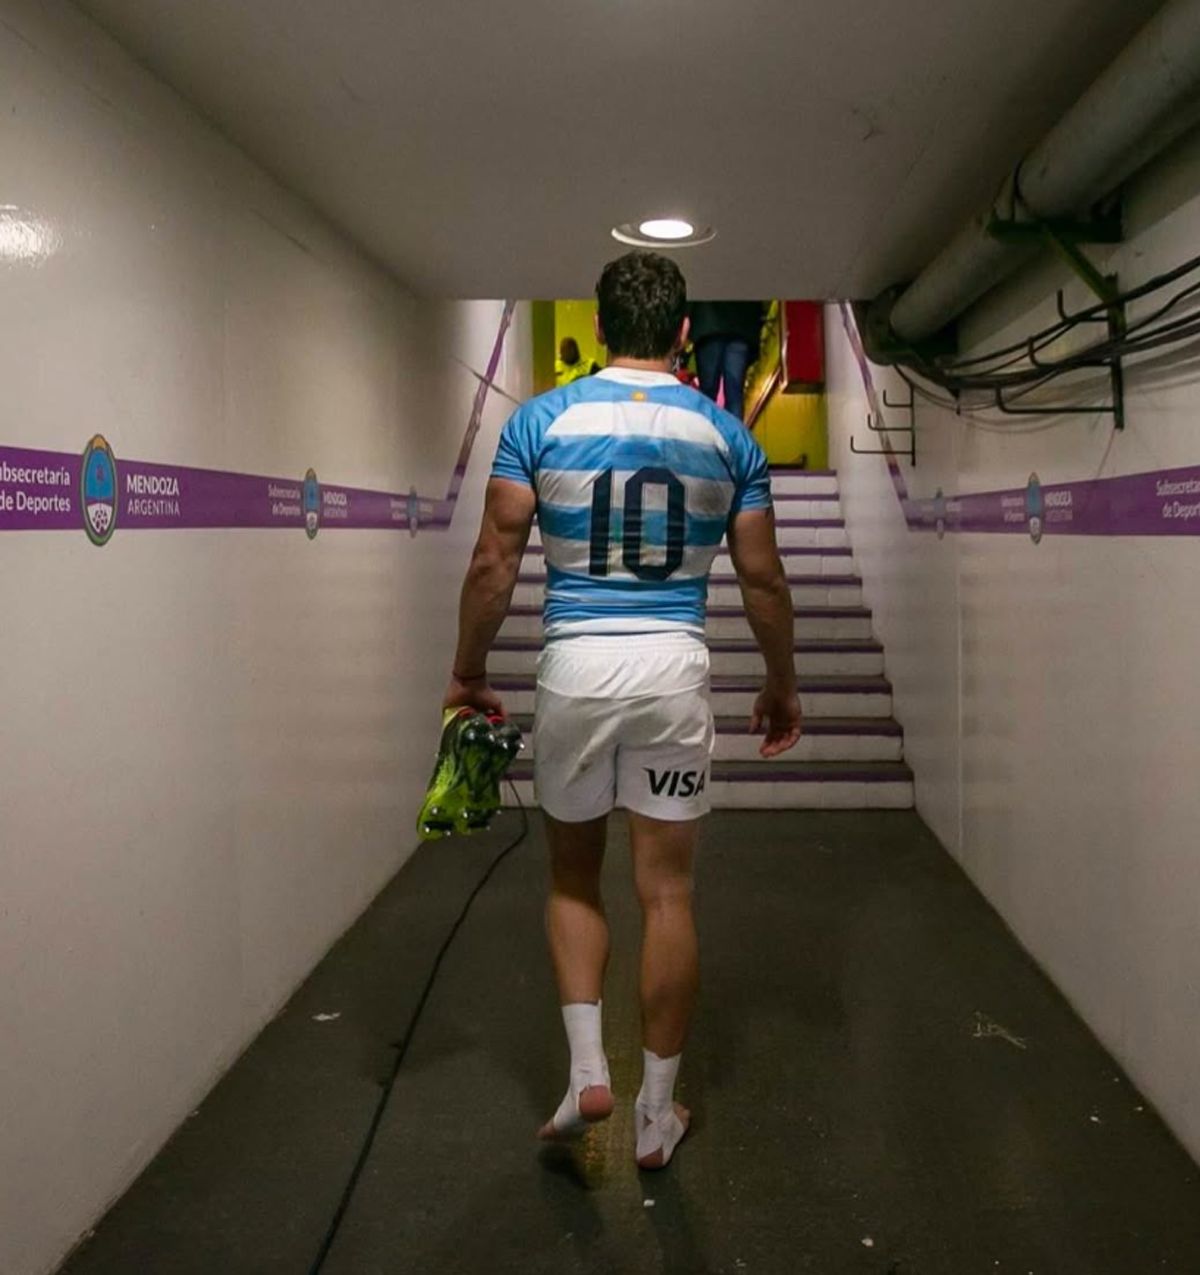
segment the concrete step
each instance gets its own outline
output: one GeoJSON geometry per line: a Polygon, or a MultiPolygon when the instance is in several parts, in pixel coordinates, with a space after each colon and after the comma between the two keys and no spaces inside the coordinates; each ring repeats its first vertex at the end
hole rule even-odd
{"type": "MultiPolygon", "coordinates": [[[[867,608],[860,607],[806,607],[796,609],[794,620],[796,639],[866,639],[872,637],[871,614],[867,608]]],[[[707,615],[707,635],[711,638],[751,640],[753,636],[743,606],[709,607],[707,615]]],[[[542,638],[542,609],[540,605],[512,607],[499,635],[508,638],[542,638]]]]}
{"type": "MultiPolygon", "coordinates": [[[[780,546],[780,554],[786,571],[807,575],[834,576],[858,575],[858,569],[851,550],[848,546],[828,547],[804,547],[780,546]]],[[[728,550],[723,547],[713,561],[712,572],[716,575],[734,575],[734,566],[728,550]]]]}
{"type": "MultiPolygon", "coordinates": [[[[850,639],[797,640],[794,647],[796,671],[817,675],[882,675],[884,662],[883,648],[876,640],[869,639],[850,639]]],[[[714,638],[708,641],[711,668],[714,675],[762,675],[764,668],[763,659],[756,642],[742,639],[714,638]]],[[[489,668],[494,674],[534,672],[543,643],[536,638],[514,638],[501,636],[493,643],[488,661],[489,668]]]]}
{"type": "Polygon", "coordinates": [[[826,519],[795,517],[777,506],[776,511],[776,531],[777,543],[782,547],[818,546],[823,547],[849,547],[849,541],[844,522],[840,517],[826,519]]]}
{"type": "MultiPolygon", "coordinates": [[[[856,675],[831,676],[800,674],[799,681],[802,710],[806,717],[871,718],[890,718],[892,714],[892,687],[884,676],[856,675]]],[[[715,717],[747,719],[762,685],[760,676],[713,675],[711,682],[711,695],[715,717]]],[[[531,714],[534,710],[536,680],[532,673],[497,673],[491,679],[491,685],[500,695],[509,714],[531,714]]]]}
{"type": "MultiPolygon", "coordinates": [[[[889,718],[832,718],[810,717],[804,721],[804,733],[796,746],[784,756],[792,761],[900,761],[903,754],[903,732],[898,722],[889,718]]],[[[749,761],[761,766],[769,764],[758,755],[763,736],[749,734],[747,717],[716,718],[715,760],[749,761]]],[[[514,717],[525,735],[526,746],[521,758],[528,760],[535,756],[532,715],[523,714],[514,717]]]]}
{"type": "Polygon", "coordinates": [[[771,467],[771,487],[774,496],[805,495],[836,497],[838,493],[838,480],[836,471],[828,470],[804,470],[781,467],[771,467]]]}
{"type": "MultiPolygon", "coordinates": [[[[848,539],[844,522],[841,517],[823,518],[799,515],[791,506],[784,507],[776,506],[777,541],[781,547],[848,547],[848,539]]],[[[540,530],[536,525],[532,528],[529,543],[531,547],[541,546],[540,530]]]]}
{"type": "MultiPolygon", "coordinates": [[[[780,546],[780,553],[786,570],[808,575],[820,575],[824,576],[856,574],[852,550],[847,546],[780,546]]],[[[540,545],[528,546],[522,565],[522,572],[537,574],[544,572],[544,548],[540,545]]],[[[712,570],[715,575],[730,575],[735,572],[729,551],[723,546],[714,559],[712,570]]]]}
{"type": "MultiPolygon", "coordinates": [[[[793,606],[798,608],[823,606],[828,607],[862,606],[862,581],[857,575],[829,576],[811,575],[789,572],[788,579],[793,606]]],[[[730,607],[742,604],[741,591],[735,576],[715,573],[709,577],[708,602],[715,607],[730,607]]]]}
{"type": "Polygon", "coordinates": [[[776,518],[781,519],[825,520],[842,518],[840,499],[835,496],[807,493],[799,493],[779,495],[773,493],[776,518]]]}
{"type": "MultiPolygon", "coordinates": [[[[844,639],[867,639],[873,637],[871,613],[866,607],[825,607],[798,607],[794,614],[795,637],[799,640],[844,639]]],[[[728,607],[709,607],[707,614],[707,633],[711,638],[752,640],[753,636],[743,606],[728,607]]]]}
{"type": "MultiPolygon", "coordinates": [[[[909,809],[914,804],[912,772],[904,762],[869,762],[793,761],[783,757],[770,762],[720,761],[713,762],[709,791],[713,807],[723,809],[909,809]]],[[[533,761],[519,759],[509,772],[523,804],[533,805],[533,761]]],[[[505,800],[511,802],[511,791],[505,785],[505,800]]]]}
{"type": "MultiPolygon", "coordinates": [[[[829,576],[789,573],[790,590],[794,607],[857,607],[862,605],[861,579],[855,575],[829,576]]],[[[544,598],[546,578],[544,573],[522,573],[518,577],[512,600],[512,606],[525,607],[540,605],[544,598]]],[[[709,579],[708,602],[715,607],[733,607],[742,604],[740,591],[735,575],[713,574],[709,579]]]]}

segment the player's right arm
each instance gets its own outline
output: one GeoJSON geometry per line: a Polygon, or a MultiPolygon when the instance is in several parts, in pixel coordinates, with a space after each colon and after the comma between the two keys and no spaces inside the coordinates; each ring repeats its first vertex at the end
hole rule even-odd
{"type": "Polygon", "coordinates": [[[458,644],[443,707],[470,706],[485,712],[503,713],[502,703],[488,684],[486,663],[489,651],[507,614],[537,507],[536,482],[537,416],[528,403],[516,410],[503,428],[486,493],[482,525],[463,584],[460,599],[458,644]]]}
{"type": "Polygon", "coordinates": [[[791,593],[777,547],[773,509],[769,506],[735,512],[727,528],[728,545],[750,624],[767,665],[766,683],[755,704],[750,725],[753,733],[766,726],[766,738],[760,750],[763,757],[773,757],[792,747],[799,740],[802,725],[801,710],[794,666],[794,619],[791,593]]]}

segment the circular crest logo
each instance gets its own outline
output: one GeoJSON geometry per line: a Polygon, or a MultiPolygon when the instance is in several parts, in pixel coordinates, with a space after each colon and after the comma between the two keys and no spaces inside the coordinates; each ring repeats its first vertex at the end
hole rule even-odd
{"type": "Polygon", "coordinates": [[[1040,481],[1035,471],[1029,478],[1025,495],[1025,508],[1029,532],[1032,541],[1036,544],[1040,543],[1043,534],[1044,502],[1040,481]]]}
{"type": "Polygon", "coordinates": [[[306,473],[303,486],[303,501],[304,521],[306,533],[310,540],[317,536],[320,525],[321,488],[314,470],[310,468],[306,473]]]}
{"type": "Polygon", "coordinates": [[[112,450],[104,437],[98,434],[89,441],[83,453],[81,469],[81,504],[85,530],[92,543],[100,547],[107,543],[115,530],[117,521],[117,466],[112,450]]]}

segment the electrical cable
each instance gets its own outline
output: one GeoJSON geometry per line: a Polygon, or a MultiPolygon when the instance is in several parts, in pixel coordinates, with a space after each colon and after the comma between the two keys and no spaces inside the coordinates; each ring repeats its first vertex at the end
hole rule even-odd
{"type": "Polygon", "coordinates": [[[1188,314],[1164,324],[1160,321],[1178,305],[1200,294],[1200,281],[1182,288],[1149,313],[1130,323],[1124,332],[1055,360],[1039,360],[1036,355],[1081,325],[1107,317],[1113,305],[1124,305],[1155,293],[1200,268],[1200,255],[1116,295],[1112,302],[1098,302],[1049,325],[1021,341],[948,363],[934,362],[914,354],[900,363],[897,370],[907,369],[956,396],[955,411],[963,412],[963,404],[956,397],[967,391],[1033,390],[1070,371],[1091,368],[1104,361],[1135,355],[1186,341],[1200,334],[1200,316],[1188,314]],[[1009,371],[1020,363],[1025,366],[1009,371]]]}
{"type": "Polygon", "coordinates": [[[521,829],[517,836],[494,857],[468,896],[436,955],[414,1011],[410,1017],[403,1036],[396,1047],[396,1056],[337,1206],[309,1271],[309,1275],[319,1275],[331,1250],[373,1147],[402,1066],[410,1047],[422,1014],[430,997],[445,957],[463,925],[474,902],[502,863],[525,839],[529,831],[529,816],[514,782],[509,778],[509,785],[521,815],[521,829]]]}
{"type": "MultiPolygon", "coordinates": [[[[1112,303],[1099,301],[1076,312],[1019,342],[969,359],[956,360],[954,366],[964,367],[1027,349],[1029,341],[1040,342],[1086,322],[1103,319],[1112,303]]],[[[1116,294],[1114,303],[1126,305],[1158,290],[1200,268],[1200,255],[1187,260],[1171,270],[1162,273],[1133,288],[1116,294]]],[[[1193,285],[1184,292],[1189,292],[1200,285],[1193,285]]]]}
{"type": "Polygon", "coordinates": [[[996,434],[1033,434],[1060,427],[1065,423],[1061,419],[1053,418],[1039,422],[997,419],[989,420],[982,417],[981,413],[990,407],[992,411],[997,410],[994,402],[981,404],[977,407],[933,392],[919,382],[915,381],[901,369],[897,368],[900,377],[917,396],[954,414],[969,428],[996,434]]]}
{"type": "MultiPolygon", "coordinates": [[[[1093,371],[1114,357],[1128,358],[1153,352],[1164,347],[1177,347],[1200,338],[1200,315],[1191,315],[1129,338],[1125,337],[1092,347],[1056,364],[1045,364],[1030,370],[1028,375],[1020,378],[998,378],[994,381],[972,378],[956,384],[940,378],[933,383],[953,394],[952,398],[938,395],[908,374],[903,366],[897,364],[896,371],[912,391],[931,403],[953,412],[971,426],[999,433],[1027,433],[1067,423],[1062,421],[1032,425],[1027,422],[1005,421],[984,422],[977,419],[980,411],[998,410],[998,405],[990,399],[978,404],[963,400],[963,395],[1003,387],[1012,389],[1005,403],[1010,405],[1047,386],[1060,376],[1071,371],[1093,371]]],[[[1180,298],[1175,298],[1158,312],[1164,312],[1180,298]]],[[[924,367],[918,375],[930,375],[924,367]]]]}
{"type": "MultiPolygon", "coordinates": [[[[902,368],[896,368],[898,374],[914,393],[926,401],[955,414],[966,427],[983,432],[1004,435],[1021,435],[1039,433],[1064,426],[1067,422],[1061,418],[1051,417],[1035,421],[1031,419],[1022,420],[999,418],[989,419],[982,414],[988,411],[998,412],[995,402],[991,399],[975,405],[934,393],[926,387],[906,374],[902,368]]],[[[1031,391],[1027,390],[1011,396],[1015,402],[1031,391]]]]}

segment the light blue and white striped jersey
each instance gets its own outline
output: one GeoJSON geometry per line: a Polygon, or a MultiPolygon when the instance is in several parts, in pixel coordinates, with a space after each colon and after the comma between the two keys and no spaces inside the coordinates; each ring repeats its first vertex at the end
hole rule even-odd
{"type": "Polygon", "coordinates": [[[548,575],[544,625],[547,639],[570,635],[684,631],[703,636],[709,572],[732,513],[771,506],[770,479],[765,455],[743,423],[668,373],[612,368],[534,398],[517,410],[502,431],[492,475],[533,487],[548,575]]]}

